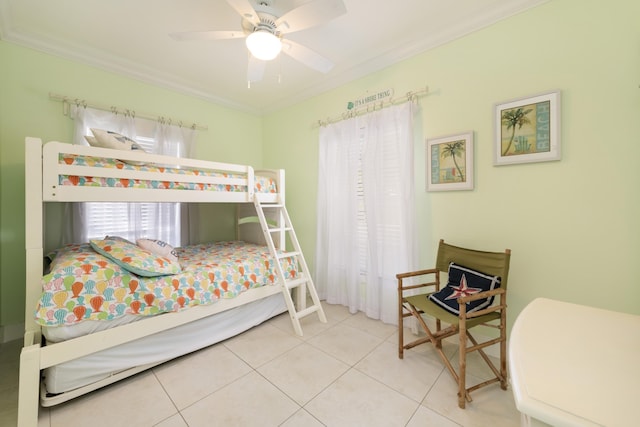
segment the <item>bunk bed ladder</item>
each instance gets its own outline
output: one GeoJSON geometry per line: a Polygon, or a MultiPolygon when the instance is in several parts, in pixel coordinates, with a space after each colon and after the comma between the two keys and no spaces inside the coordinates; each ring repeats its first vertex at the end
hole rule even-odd
{"type": "Polygon", "coordinates": [[[276,268],[279,281],[284,284],[283,289],[284,298],[296,333],[301,336],[303,335],[300,319],[313,313],[317,313],[321,322],[326,323],[327,319],[322,307],[308,268],[285,205],[280,203],[262,203],[255,197],[254,202],[255,208],[266,242],[273,257],[277,259],[276,268]],[[298,276],[294,278],[286,278],[280,259],[294,256],[298,266],[298,276]],[[294,251],[286,251],[287,235],[294,251]],[[295,304],[291,293],[295,288],[297,298],[295,304]],[[307,307],[307,292],[311,299],[311,304],[307,307]],[[271,220],[274,214],[277,220],[271,220]],[[273,241],[276,236],[278,244],[273,241]],[[265,211],[270,215],[268,220],[265,211]]]}

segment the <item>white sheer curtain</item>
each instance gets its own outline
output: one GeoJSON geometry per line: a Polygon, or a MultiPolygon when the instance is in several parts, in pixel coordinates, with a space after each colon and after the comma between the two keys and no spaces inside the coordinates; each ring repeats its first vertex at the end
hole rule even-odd
{"type": "MultiPolygon", "coordinates": [[[[167,224],[171,224],[172,230],[167,230],[166,234],[173,234],[165,239],[159,237],[160,240],[164,240],[176,246],[182,246],[190,244],[190,236],[197,235],[198,225],[198,212],[195,206],[192,210],[190,205],[185,203],[179,204],[177,214],[175,210],[177,204],[169,203],[158,203],[158,208],[164,215],[156,217],[155,229],[161,229],[167,224]]],[[[176,157],[195,157],[195,144],[196,132],[194,128],[170,125],[165,123],[157,122],[155,125],[155,134],[154,138],[155,146],[154,153],[170,155],[176,157]]]]}
{"type": "Polygon", "coordinates": [[[397,281],[394,274],[414,269],[417,263],[417,251],[415,232],[413,130],[413,104],[409,102],[326,126],[320,130],[318,198],[317,211],[316,284],[322,297],[328,302],[348,306],[351,312],[363,311],[368,316],[389,323],[397,324],[397,281]]]}
{"type": "MultiPolygon", "coordinates": [[[[186,230],[189,213],[186,205],[181,206],[176,203],[101,203],[76,203],[66,206],[66,225],[63,239],[64,243],[73,243],[86,242],[90,239],[105,237],[92,234],[116,234],[134,241],[139,238],[150,238],[163,240],[175,246],[187,244],[190,233],[186,230]],[[112,219],[103,221],[101,215],[112,219]],[[94,227],[99,223],[103,224],[99,227],[94,227]]],[[[91,135],[90,128],[106,129],[117,132],[137,141],[149,152],[179,157],[192,156],[196,133],[195,129],[174,126],[144,119],[138,119],[132,116],[79,106],[72,106],[71,111],[72,117],[75,121],[74,144],[87,145],[84,135],[91,135]],[[138,129],[144,129],[145,136],[138,137],[138,129]]]]}

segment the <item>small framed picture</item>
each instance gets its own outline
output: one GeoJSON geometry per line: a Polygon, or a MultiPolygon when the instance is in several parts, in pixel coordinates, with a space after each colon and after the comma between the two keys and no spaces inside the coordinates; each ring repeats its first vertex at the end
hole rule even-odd
{"type": "Polygon", "coordinates": [[[560,145],[560,91],[552,91],[546,93],[496,104],[494,115],[495,143],[494,150],[494,165],[503,165],[521,163],[542,162],[560,160],[561,156],[560,145]]]}
{"type": "Polygon", "coordinates": [[[427,191],[437,191],[470,190],[474,189],[473,154],[473,132],[467,132],[463,133],[426,140],[426,157],[427,161],[426,170],[426,187],[427,191]]]}

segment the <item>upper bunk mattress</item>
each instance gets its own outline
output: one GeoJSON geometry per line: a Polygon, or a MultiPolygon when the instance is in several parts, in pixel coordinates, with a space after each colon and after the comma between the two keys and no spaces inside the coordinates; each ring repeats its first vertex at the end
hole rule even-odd
{"type": "MultiPolygon", "coordinates": [[[[115,159],[66,153],[60,153],[58,162],[62,165],[83,167],[92,168],[105,168],[103,170],[124,171],[125,174],[106,174],[111,176],[74,175],[62,174],[58,175],[58,184],[62,186],[79,186],[146,189],[165,189],[231,192],[247,192],[246,185],[237,184],[246,179],[246,175],[241,174],[191,168],[181,168],[137,162],[126,162],[115,159]],[[161,173],[171,178],[158,180],[154,179],[128,178],[126,172],[161,173]],[[212,182],[198,182],[200,178],[217,178],[212,182]]],[[[277,193],[276,182],[273,178],[256,175],[254,179],[254,193],[277,193]]]]}

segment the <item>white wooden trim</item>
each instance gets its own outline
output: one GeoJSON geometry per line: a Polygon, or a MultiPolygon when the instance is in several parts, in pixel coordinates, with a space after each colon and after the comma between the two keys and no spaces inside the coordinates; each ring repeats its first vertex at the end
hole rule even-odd
{"type": "Polygon", "coordinates": [[[276,180],[278,192],[272,194],[254,193],[255,175],[251,166],[172,157],[160,155],[76,145],[52,141],[44,144],[38,138],[27,138],[27,156],[32,159],[28,170],[37,169],[42,171],[42,201],[99,201],[172,202],[209,203],[223,202],[232,203],[253,201],[254,196],[265,202],[274,202],[283,199],[284,172],[280,170],[264,170],[260,172],[276,180]],[[103,187],[65,186],[58,185],[60,175],[68,175],[163,181],[176,181],[187,184],[220,184],[241,186],[247,188],[246,192],[201,191],[173,189],[169,190],[153,189],[103,187]],[[132,160],[169,168],[191,168],[233,174],[242,176],[233,178],[144,171],[98,167],[87,165],[72,165],[60,164],[59,156],[63,154],[92,156],[120,160],[132,160]],[[42,166],[35,160],[37,145],[41,146],[42,153],[38,158],[42,158],[42,166]]]}

